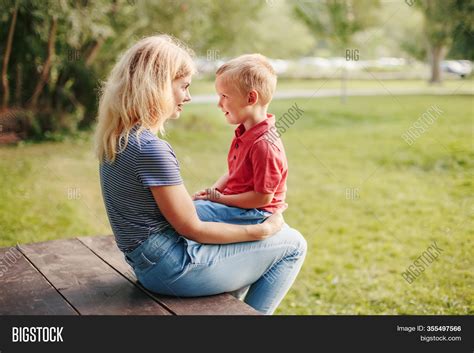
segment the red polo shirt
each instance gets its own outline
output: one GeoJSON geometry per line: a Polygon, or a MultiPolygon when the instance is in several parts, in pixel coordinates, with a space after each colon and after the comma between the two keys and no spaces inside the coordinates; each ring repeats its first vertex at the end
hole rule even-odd
{"type": "Polygon", "coordinates": [[[284,148],[281,140],[274,134],[265,135],[271,128],[275,126],[275,117],[267,113],[267,119],[256,125],[247,131],[242,123],[235,131],[235,137],[232,142],[228,156],[228,163],[229,177],[225,188],[222,192],[227,195],[238,194],[250,191],[254,191],[267,194],[275,193],[271,203],[260,209],[274,213],[276,211],[288,207],[285,202],[286,190],[286,182],[288,171],[288,166],[284,148]]]}

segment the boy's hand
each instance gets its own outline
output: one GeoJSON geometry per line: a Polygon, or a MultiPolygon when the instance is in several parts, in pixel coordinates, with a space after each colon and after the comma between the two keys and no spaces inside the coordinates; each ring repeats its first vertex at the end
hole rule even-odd
{"type": "Polygon", "coordinates": [[[218,189],[214,188],[208,188],[198,192],[193,195],[193,200],[208,200],[212,201],[217,202],[222,196],[221,192],[218,189]]]}

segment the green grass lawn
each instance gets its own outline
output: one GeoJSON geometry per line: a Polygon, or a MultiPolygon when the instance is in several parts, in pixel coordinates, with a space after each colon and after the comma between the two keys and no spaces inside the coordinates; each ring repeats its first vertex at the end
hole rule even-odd
{"type": "MultiPolygon", "coordinates": [[[[352,97],[342,106],[338,98],[310,100],[281,100],[273,102],[270,110],[279,116],[295,103],[306,112],[283,136],[290,167],[287,199],[290,208],[285,212],[285,219],[306,237],[309,246],[306,261],[296,282],[276,313],[283,314],[473,314],[473,209],[474,182],[473,107],[472,96],[386,96],[382,97],[352,97]],[[444,251],[412,284],[407,284],[400,274],[434,242],[444,251]],[[444,112],[411,147],[400,136],[432,105],[436,105],[444,112]]],[[[101,199],[96,163],[92,155],[90,137],[59,143],[28,144],[0,148],[0,180],[3,186],[0,207],[0,246],[83,235],[111,234],[101,199]]],[[[211,105],[193,105],[187,107],[181,119],[169,125],[167,138],[176,150],[188,190],[192,192],[210,185],[226,168],[226,156],[233,129],[225,124],[223,115],[211,105]]]]}

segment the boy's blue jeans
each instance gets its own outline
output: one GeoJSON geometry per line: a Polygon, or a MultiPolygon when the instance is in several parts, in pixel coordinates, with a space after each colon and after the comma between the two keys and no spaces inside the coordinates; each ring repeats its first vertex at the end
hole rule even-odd
{"type": "Polygon", "coordinates": [[[153,234],[135,249],[125,255],[126,261],[132,266],[137,278],[145,288],[157,293],[181,297],[205,296],[234,291],[250,286],[244,301],[261,313],[269,315],[273,313],[293,283],[303,263],[306,252],[306,242],[300,233],[285,224],[282,230],[267,239],[260,241],[225,244],[200,244],[181,236],[172,228],[153,234]]]}
{"type": "Polygon", "coordinates": [[[194,203],[198,215],[201,221],[229,223],[242,225],[262,223],[265,219],[271,215],[271,212],[263,211],[256,209],[245,209],[229,206],[206,200],[195,200],[194,203]]]}

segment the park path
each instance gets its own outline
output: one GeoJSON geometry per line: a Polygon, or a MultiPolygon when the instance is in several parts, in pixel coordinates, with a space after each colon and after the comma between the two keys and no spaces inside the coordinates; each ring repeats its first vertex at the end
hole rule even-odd
{"type": "MultiPolygon", "coordinates": [[[[460,85],[460,87],[456,89],[439,87],[415,88],[396,88],[384,87],[379,89],[369,88],[347,89],[346,94],[349,96],[379,96],[392,95],[396,96],[401,95],[474,95],[474,89],[468,85],[460,85]]],[[[317,89],[312,90],[304,89],[306,90],[277,91],[272,100],[290,99],[295,98],[312,98],[339,97],[341,94],[341,89],[337,88],[317,89]]],[[[217,103],[218,99],[216,94],[206,94],[202,95],[193,95],[192,98],[191,104],[196,104],[217,103]]]]}

